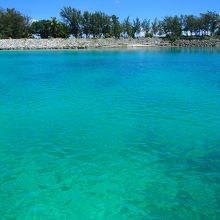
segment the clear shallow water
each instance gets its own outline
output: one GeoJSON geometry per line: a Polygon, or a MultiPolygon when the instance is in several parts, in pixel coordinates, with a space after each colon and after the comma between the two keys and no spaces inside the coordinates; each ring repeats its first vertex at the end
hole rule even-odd
{"type": "Polygon", "coordinates": [[[111,220],[180,219],[220,219],[220,50],[139,50],[137,51],[58,51],[0,52],[0,219],[36,220],[43,219],[86,219],[111,220]]]}

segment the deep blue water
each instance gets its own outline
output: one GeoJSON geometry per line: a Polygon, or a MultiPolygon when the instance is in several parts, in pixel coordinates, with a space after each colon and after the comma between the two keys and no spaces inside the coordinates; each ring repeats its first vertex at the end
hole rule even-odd
{"type": "Polygon", "coordinates": [[[71,219],[82,220],[86,219],[103,220],[192,219],[220,219],[220,50],[200,49],[170,49],[154,50],[71,51],[0,51],[0,219],[20,220],[71,219]]]}

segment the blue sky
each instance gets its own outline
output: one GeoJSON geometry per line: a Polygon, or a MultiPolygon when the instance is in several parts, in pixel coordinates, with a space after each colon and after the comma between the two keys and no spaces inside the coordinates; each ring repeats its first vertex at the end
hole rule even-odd
{"type": "Polygon", "coordinates": [[[81,10],[85,10],[94,11],[100,10],[109,14],[116,14],[122,19],[128,16],[132,18],[138,16],[142,19],[146,17],[147,18],[152,19],[156,17],[160,18],[166,15],[193,14],[199,14],[200,12],[204,12],[208,10],[220,12],[220,0],[0,0],[0,8],[15,8],[23,13],[28,15],[35,19],[49,18],[53,16],[59,17],[59,13],[60,9],[64,6],[72,6],[81,10]]]}

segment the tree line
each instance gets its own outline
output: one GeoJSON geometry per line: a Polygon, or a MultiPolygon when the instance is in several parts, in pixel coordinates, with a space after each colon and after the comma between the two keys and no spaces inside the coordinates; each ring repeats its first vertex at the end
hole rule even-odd
{"type": "Polygon", "coordinates": [[[220,36],[220,16],[217,12],[207,11],[206,13],[202,13],[198,16],[192,15],[167,16],[160,20],[156,18],[152,21],[148,19],[141,20],[137,17],[136,19],[132,20],[128,17],[122,21],[115,15],[108,15],[100,11],[94,12],[85,11],[83,12],[72,7],[64,7],[60,12],[61,21],[55,17],[37,21],[33,21],[30,17],[25,15],[14,9],[0,9],[0,38],[29,38],[38,36],[41,38],[67,38],[71,36],[78,38],[111,38],[109,37],[118,38],[134,38],[142,36],[149,37],[157,36],[170,37],[190,37],[195,36],[200,37],[207,36],[211,37],[220,36]]]}

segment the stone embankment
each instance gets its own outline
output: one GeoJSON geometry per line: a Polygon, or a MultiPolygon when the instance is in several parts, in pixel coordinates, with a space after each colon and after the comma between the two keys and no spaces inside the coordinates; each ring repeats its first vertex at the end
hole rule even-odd
{"type": "Polygon", "coordinates": [[[36,50],[41,49],[45,50],[56,49],[80,49],[113,48],[139,48],[139,47],[143,48],[158,47],[158,48],[163,47],[168,47],[166,48],[173,47],[220,47],[220,40],[178,40],[172,43],[167,40],[160,38],[141,38],[139,39],[4,39],[0,40],[0,50],[36,50]]]}
{"type": "Polygon", "coordinates": [[[171,44],[173,45],[171,46],[178,47],[194,48],[193,47],[205,48],[220,47],[220,40],[211,39],[209,40],[177,40],[171,44]]]}
{"type": "Polygon", "coordinates": [[[169,43],[162,40],[163,39],[155,38],[150,38],[148,39],[8,39],[0,40],[0,49],[5,50],[26,50],[31,49],[29,50],[40,49],[88,49],[102,48],[106,48],[141,47],[162,47],[169,46],[169,43]]]}

